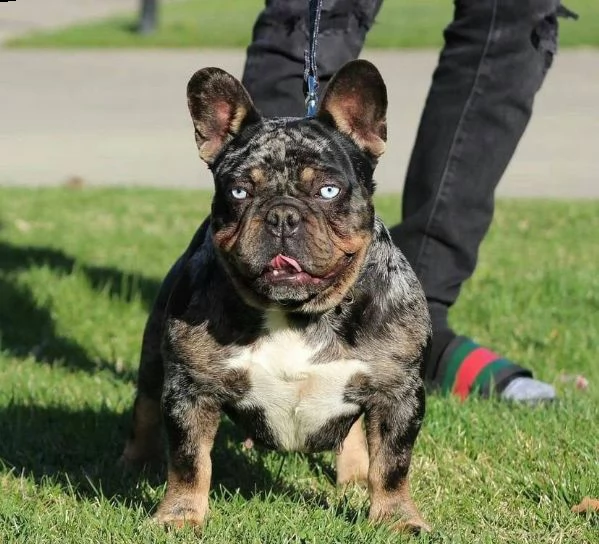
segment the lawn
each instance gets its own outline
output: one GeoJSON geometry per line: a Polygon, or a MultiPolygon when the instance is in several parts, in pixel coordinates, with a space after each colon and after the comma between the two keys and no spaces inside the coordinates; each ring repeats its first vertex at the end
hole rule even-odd
{"type": "MultiPolygon", "coordinates": [[[[152,474],[125,475],[114,466],[127,432],[142,326],[162,275],[183,248],[209,207],[209,196],[203,192],[130,189],[54,189],[34,190],[1,188],[0,203],[0,543],[125,543],[129,542],[226,543],[382,543],[399,541],[382,527],[370,527],[366,521],[367,496],[358,489],[345,496],[335,491],[332,455],[284,455],[241,450],[242,436],[227,423],[217,439],[211,516],[202,540],[188,530],[180,534],[168,533],[146,521],[164,492],[163,479],[152,474]]],[[[435,539],[424,537],[418,542],[473,543],[596,543],[599,515],[579,516],[569,510],[586,495],[599,496],[598,442],[599,370],[597,363],[599,292],[598,202],[500,201],[492,230],[481,251],[479,270],[466,287],[452,317],[456,327],[510,354],[559,388],[559,404],[532,410],[498,403],[429,397],[426,420],[413,457],[412,491],[426,518],[437,531],[435,539]],[[585,375],[591,384],[585,392],[559,379],[561,373],[585,375]]],[[[388,222],[397,217],[398,197],[379,197],[378,210],[388,222]]]]}
{"type": "MultiPolygon", "coordinates": [[[[264,4],[264,0],[176,0],[163,6],[161,12],[160,29],[156,34],[149,36],[139,36],[134,31],[137,20],[137,14],[117,16],[101,21],[75,25],[62,30],[41,32],[17,38],[10,42],[13,46],[28,47],[246,47],[250,39],[253,24],[257,14],[264,4]]],[[[366,43],[367,47],[388,48],[438,47],[442,42],[442,30],[451,19],[453,6],[451,0],[386,0],[375,25],[369,34],[366,43]]],[[[561,42],[563,46],[599,46],[599,3],[595,0],[571,0],[565,4],[581,16],[578,22],[562,20],[561,42]]]]}

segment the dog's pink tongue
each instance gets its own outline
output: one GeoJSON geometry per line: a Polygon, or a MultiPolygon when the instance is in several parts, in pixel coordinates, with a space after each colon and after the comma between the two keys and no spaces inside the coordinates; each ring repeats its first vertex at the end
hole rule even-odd
{"type": "Polygon", "coordinates": [[[275,269],[281,269],[286,268],[286,265],[293,267],[298,273],[302,272],[302,269],[298,262],[295,259],[279,254],[271,261],[271,266],[275,269]]]}

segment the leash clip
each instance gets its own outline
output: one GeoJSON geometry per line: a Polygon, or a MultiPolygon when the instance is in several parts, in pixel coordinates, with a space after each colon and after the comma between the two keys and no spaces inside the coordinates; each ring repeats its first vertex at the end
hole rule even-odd
{"type": "Polygon", "coordinates": [[[306,109],[306,117],[314,117],[316,113],[318,101],[318,83],[316,77],[312,75],[309,75],[307,81],[307,87],[308,87],[305,101],[306,109]]]}

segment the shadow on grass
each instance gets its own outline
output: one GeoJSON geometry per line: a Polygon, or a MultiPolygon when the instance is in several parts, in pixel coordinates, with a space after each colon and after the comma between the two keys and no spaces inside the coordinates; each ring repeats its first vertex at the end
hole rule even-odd
{"type": "MultiPolygon", "coordinates": [[[[12,404],[0,411],[0,459],[17,473],[30,476],[39,484],[47,478],[66,489],[73,489],[77,496],[83,499],[98,497],[100,493],[107,498],[141,505],[148,512],[157,507],[157,500],[149,498],[146,483],[153,487],[165,482],[165,468],[137,474],[125,471],[116,464],[129,430],[130,414],[119,414],[107,409],[94,411],[89,408],[71,411],[63,407],[27,406],[12,404]]],[[[50,248],[30,246],[16,246],[0,241],[0,297],[0,334],[2,349],[17,357],[32,355],[40,362],[50,364],[60,359],[70,368],[91,373],[106,368],[122,380],[133,380],[135,376],[118,372],[110,362],[92,360],[84,348],[57,332],[50,308],[37,302],[32,292],[12,279],[10,274],[45,266],[58,273],[69,275],[76,269],[84,274],[94,289],[125,300],[140,296],[148,311],[161,284],[157,281],[140,275],[131,275],[115,268],[91,266],[80,263],[63,251],[50,248]]],[[[239,494],[247,499],[257,496],[265,498],[272,493],[326,508],[330,506],[326,494],[283,483],[266,465],[268,453],[257,450],[243,451],[241,445],[245,437],[229,420],[223,419],[213,452],[213,471],[212,488],[218,494],[239,494]]],[[[310,455],[307,462],[314,476],[334,480],[333,472],[310,455]]],[[[358,514],[344,507],[343,514],[353,520],[358,514]]]]}
{"type": "MultiPolygon", "coordinates": [[[[148,493],[148,486],[155,487],[165,484],[166,472],[164,465],[140,472],[128,471],[117,465],[129,426],[129,414],[119,414],[105,408],[97,411],[89,409],[70,411],[62,407],[27,406],[12,404],[0,411],[0,460],[16,474],[31,477],[38,485],[48,481],[67,490],[72,490],[77,498],[87,500],[103,497],[130,505],[140,506],[149,514],[157,507],[159,500],[153,493],[148,493]]],[[[330,507],[327,495],[309,489],[305,484],[296,486],[280,481],[276,472],[269,469],[266,463],[269,453],[256,450],[244,451],[242,447],[244,436],[238,427],[224,417],[212,453],[213,466],[212,489],[219,496],[239,494],[246,499],[258,496],[264,498],[272,494],[287,497],[291,500],[303,501],[322,508],[330,507]]],[[[345,507],[339,512],[350,520],[357,519],[359,513],[345,507]]],[[[277,456],[283,461],[283,454],[277,456]]]]}
{"type": "MultiPolygon", "coordinates": [[[[103,369],[111,370],[121,378],[131,380],[134,376],[118,373],[110,362],[92,360],[84,348],[58,333],[51,313],[51,309],[36,301],[32,292],[15,281],[0,277],[0,337],[2,349],[12,355],[20,357],[33,355],[37,361],[51,364],[58,360],[63,360],[65,365],[74,369],[93,372],[103,369]]],[[[50,248],[30,246],[16,246],[0,241],[0,272],[6,274],[24,271],[45,266],[56,272],[67,275],[77,269],[85,275],[93,289],[107,293],[112,296],[129,301],[135,296],[140,296],[144,304],[149,310],[160,285],[158,281],[134,274],[128,274],[115,268],[92,266],[80,263],[62,251],[50,248]]]]}

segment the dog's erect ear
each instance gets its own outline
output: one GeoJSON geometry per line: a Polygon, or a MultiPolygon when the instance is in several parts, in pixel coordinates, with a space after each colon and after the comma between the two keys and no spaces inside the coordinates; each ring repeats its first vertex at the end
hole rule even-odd
{"type": "Polygon", "coordinates": [[[387,106],[387,93],[385,84],[377,68],[370,62],[363,60],[355,60],[344,65],[333,77],[329,83],[321,103],[317,116],[321,120],[331,123],[341,132],[351,137],[358,146],[376,159],[384,153],[387,136],[386,116],[387,106]]]}
{"type": "Polygon", "coordinates": [[[220,151],[245,125],[259,120],[260,116],[254,106],[248,93],[240,82],[230,74],[218,68],[203,68],[196,72],[189,81],[187,88],[188,107],[195,127],[195,136],[201,158],[210,165],[220,151]]]}

